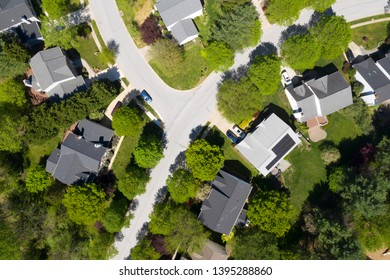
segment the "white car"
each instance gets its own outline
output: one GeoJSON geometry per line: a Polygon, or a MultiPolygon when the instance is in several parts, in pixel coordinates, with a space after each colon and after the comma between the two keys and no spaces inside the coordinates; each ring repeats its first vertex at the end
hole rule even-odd
{"type": "Polygon", "coordinates": [[[283,70],[281,73],[285,83],[285,86],[288,86],[292,84],[292,82],[286,70],[283,70]]]}
{"type": "Polygon", "coordinates": [[[243,132],[241,128],[240,129],[238,125],[234,125],[233,127],[233,131],[239,138],[244,139],[246,135],[245,132],[243,132]]]}

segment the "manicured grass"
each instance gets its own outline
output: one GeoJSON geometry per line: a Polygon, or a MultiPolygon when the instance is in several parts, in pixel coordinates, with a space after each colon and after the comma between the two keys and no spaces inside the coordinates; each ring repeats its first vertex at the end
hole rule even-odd
{"type": "Polygon", "coordinates": [[[98,68],[96,69],[101,70],[107,68],[107,65],[102,62],[97,54],[99,51],[91,35],[90,37],[86,39],[80,37],[78,41],[77,51],[78,51],[81,57],[82,58],[86,60],[89,65],[93,68],[98,68]]]}
{"type": "Polygon", "coordinates": [[[46,156],[48,157],[57,146],[59,145],[64,134],[61,132],[59,135],[43,142],[43,143],[39,145],[37,144],[33,144],[29,145],[29,150],[27,154],[30,160],[31,166],[33,166],[39,163],[40,163],[41,159],[46,156]]]}
{"type": "Polygon", "coordinates": [[[102,37],[98,28],[95,20],[92,20],[91,23],[92,27],[95,32],[99,42],[102,47],[106,46],[106,45],[102,37]]]}
{"type": "Polygon", "coordinates": [[[336,112],[328,116],[329,123],[322,128],[328,133],[326,140],[331,141],[337,145],[344,139],[353,139],[361,135],[362,133],[361,129],[359,128],[353,120],[349,119],[339,112],[336,112]]]}
{"type": "Polygon", "coordinates": [[[381,43],[383,43],[387,36],[387,27],[389,23],[390,22],[380,22],[368,25],[359,27],[352,29],[352,38],[355,43],[362,46],[366,49],[369,50],[377,48],[381,43]],[[367,41],[364,41],[363,38],[365,36],[367,37],[367,41]]]}
{"type": "Polygon", "coordinates": [[[359,23],[366,22],[373,20],[379,19],[382,18],[386,18],[390,17],[390,15],[388,14],[380,14],[382,15],[378,15],[370,17],[364,18],[349,22],[351,26],[359,23]]]}
{"type": "Polygon", "coordinates": [[[198,84],[206,77],[210,74],[210,70],[207,69],[204,59],[200,53],[203,47],[198,43],[188,43],[185,48],[185,59],[184,66],[182,70],[179,74],[171,77],[166,75],[161,69],[158,64],[157,60],[153,59],[149,62],[152,67],[159,76],[170,86],[176,89],[184,90],[193,88],[198,84]]]}
{"type": "Polygon", "coordinates": [[[123,177],[126,172],[126,167],[130,164],[132,156],[132,154],[138,142],[139,138],[139,136],[135,137],[125,137],[121,145],[112,167],[112,169],[114,172],[117,178],[119,178],[123,177]]]}
{"type": "Polygon", "coordinates": [[[209,132],[205,138],[210,144],[216,145],[222,148],[224,153],[225,159],[224,165],[223,169],[232,174],[244,180],[249,181],[251,177],[255,176],[259,174],[258,170],[239,153],[239,151],[234,148],[231,141],[218,129],[214,126],[209,132]]]}

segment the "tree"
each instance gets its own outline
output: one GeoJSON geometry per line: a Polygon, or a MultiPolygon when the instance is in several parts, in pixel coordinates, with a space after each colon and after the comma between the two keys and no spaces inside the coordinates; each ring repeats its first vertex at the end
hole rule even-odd
{"type": "Polygon", "coordinates": [[[291,227],[290,220],[293,214],[293,207],[286,194],[281,192],[272,190],[272,191],[259,192],[252,200],[247,213],[249,219],[253,225],[257,225],[261,230],[274,234],[278,237],[282,237],[291,227]]]}
{"type": "Polygon", "coordinates": [[[42,0],[42,8],[48,13],[50,18],[55,19],[59,19],[64,16],[72,12],[72,8],[74,8],[71,3],[70,0],[42,0]]]}
{"type": "Polygon", "coordinates": [[[316,61],[320,58],[321,50],[318,46],[317,40],[309,34],[303,35],[294,35],[289,38],[285,40],[281,47],[281,55],[285,60],[293,69],[298,70],[303,70],[310,69],[314,67],[316,61]]]}
{"type": "Polygon", "coordinates": [[[50,18],[44,17],[41,22],[41,31],[45,40],[45,48],[58,46],[65,50],[78,47],[77,35],[78,37],[77,27],[73,26],[69,26],[64,19],[60,19],[54,20],[50,18]]]}
{"type": "Polygon", "coordinates": [[[122,136],[127,136],[132,137],[136,136],[140,134],[144,125],[144,119],[142,114],[140,114],[137,108],[131,108],[126,106],[122,106],[122,107],[115,111],[112,121],[112,125],[117,135],[122,136]]]}
{"type": "Polygon", "coordinates": [[[102,50],[98,55],[100,60],[105,64],[114,64],[115,62],[116,57],[115,56],[115,51],[103,45],[102,50]]]}
{"type": "Polygon", "coordinates": [[[125,218],[127,207],[127,202],[126,198],[122,197],[122,198],[113,200],[102,218],[102,222],[104,226],[107,231],[113,233],[118,232],[125,226],[126,218],[125,218]]]}
{"type": "Polygon", "coordinates": [[[216,72],[221,71],[225,71],[231,67],[234,63],[234,51],[230,48],[228,47],[226,43],[222,42],[213,42],[208,46],[207,46],[202,54],[204,57],[207,64],[209,68],[216,71],[216,72]]]}
{"type": "Polygon", "coordinates": [[[311,48],[317,48],[320,50],[321,56],[327,59],[332,59],[337,57],[348,49],[348,45],[352,39],[352,34],[350,24],[346,22],[343,16],[323,16],[319,22],[312,28],[310,30],[311,35],[317,43],[317,45],[312,45],[311,48]],[[331,30],[333,32],[328,32],[331,30]]]}
{"type": "Polygon", "coordinates": [[[143,134],[140,139],[134,151],[134,158],[137,165],[143,168],[154,168],[163,157],[163,148],[161,140],[157,136],[153,134],[143,134]]]}
{"type": "Polygon", "coordinates": [[[151,14],[148,18],[146,18],[144,22],[141,24],[140,29],[142,39],[146,44],[150,45],[154,43],[160,38],[161,38],[161,31],[157,21],[155,17],[151,14]]]}
{"type": "Polygon", "coordinates": [[[347,179],[346,169],[342,167],[337,167],[331,171],[328,177],[328,181],[329,189],[334,192],[337,193],[341,190],[343,185],[347,179]]]}
{"type": "Polygon", "coordinates": [[[390,212],[380,216],[376,216],[368,219],[364,217],[360,217],[356,222],[357,235],[361,245],[366,251],[375,251],[385,247],[390,247],[390,212]]]}
{"type": "Polygon", "coordinates": [[[195,140],[189,147],[185,153],[186,158],[186,162],[188,166],[192,172],[194,177],[200,180],[205,181],[212,181],[215,177],[218,172],[222,167],[224,162],[224,156],[222,151],[219,147],[215,145],[210,145],[206,140],[203,139],[199,140],[195,140]]]}
{"type": "Polygon", "coordinates": [[[314,9],[314,10],[322,13],[323,12],[324,12],[333,5],[336,1],[337,0],[310,0],[308,4],[310,5],[308,6],[314,9]]]}
{"type": "Polygon", "coordinates": [[[12,36],[6,33],[0,34],[0,80],[11,78],[22,73],[27,70],[27,62],[29,55],[27,51],[20,43],[15,36],[12,36]]]}
{"type": "Polygon", "coordinates": [[[14,120],[8,116],[4,116],[2,122],[0,130],[0,151],[7,151],[13,153],[15,153],[21,151],[23,147],[23,142],[21,137],[21,133],[19,125],[20,124],[19,120],[14,120]]]}
{"type": "Polygon", "coordinates": [[[8,34],[2,34],[0,35],[0,39],[2,42],[0,44],[2,52],[10,59],[18,61],[27,63],[30,57],[30,55],[28,51],[25,46],[23,46],[18,37],[12,33],[8,34]]]}
{"type": "Polygon", "coordinates": [[[193,176],[191,172],[185,169],[177,169],[173,174],[169,176],[166,182],[168,190],[173,200],[178,203],[182,203],[187,202],[191,198],[195,197],[199,189],[200,182],[193,176]]]}
{"type": "Polygon", "coordinates": [[[260,231],[255,228],[249,230],[245,230],[239,234],[234,238],[233,247],[232,257],[237,260],[275,260],[280,259],[279,249],[277,244],[277,240],[274,235],[260,231]]]}
{"type": "Polygon", "coordinates": [[[357,81],[354,81],[351,83],[352,87],[352,91],[357,95],[358,95],[363,91],[364,87],[364,86],[361,82],[357,81]]]}
{"type": "Polygon", "coordinates": [[[138,195],[143,194],[146,190],[146,186],[150,179],[149,174],[147,170],[137,166],[138,165],[130,165],[126,170],[126,174],[118,182],[118,188],[127,199],[131,200],[138,195]]]}
{"type": "Polygon", "coordinates": [[[175,42],[168,39],[158,39],[152,46],[150,50],[151,55],[158,66],[164,73],[166,76],[170,77],[174,76],[180,72],[184,65],[184,52],[182,48],[175,42]]]}
{"type": "Polygon", "coordinates": [[[132,248],[130,255],[131,259],[134,260],[157,260],[161,257],[159,253],[155,250],[151,243],[151,242],[148,238],[144,237],[143,239],[138,242],[136,246],[132,248]]]}
{"type": "Polygon", "coordinates": [[[305,1],[301,0],[270,0],[266,10],[266,15],[268,19],[271,23],[276,23],[280,25],[284,25],[286,26],[290,25],[299,18],[300,12],[304,6],[305,1]]]}
{"type": "Polygon", "coordinates": [[[0,113],[2,116],[5,112],[8,115],[16,116],[20,117],[22,114],[27,104],[27,99],[25,93],[25,88],[20,78],[12,78],[1,82],[0,87],[0,113]]]}
{"type": "Polygon", "coordinates": [[[49,172],[48,174],[43,167],[39,165],[35,166],[30,168],[27,173],[26,182],[26,187],[29,192],[36,193],[44,190],[50,187],[52,183],[49,172]]]}
{"type": "Polygon", "coordinates": [[[371,133],[374,129],[374,127],[372,123],[372,116],[371,116],[369,108],[365,105],[363,100],[361,98],[357,97],[353,99],[353,104],[339,111],[340,112],[346,117],[350,119],[353,119],[357,125],[358,126],[359,126],[362,131],[362,133],[367,135],[371,133]]]}
{"type": "Polygon", "coordinates": [[[240,6],[235,6],[235,8],[223,13],[218,19],[212,29],[211,39],[214,41],[218,41],[225,42],[228,46],[234,50],[241,50],[247,47],[256,45],[260,38],[260,30],[261,28],[256,9],[253,4],[248,2],[247,4],[240,6]]]}
{"type": "Polygon", "coordinates": [[[81,224],[90,225],[102,217],[105,207],[105,195],[103,191],[99,189],[95,184],[85,184],[80,186],[74,186],[68,187],[64,196],[62,202],[67,209],[68,214],[70,219],[77,224],[81,224]]]}
{"type": "Polygon", "coordinates": [[[266,95],[274,94],[278,89],[281,77],[280,72],[281,62],[278,56],[274,55],[267,55],[269,56],[263,55],[265,56],[257,56],[252,64],[249,68],[248,72],[248,76],[253,83],[259,88],[261,94],[266,95]]]}
{"type": "Polygon", "coordinates": [[[189,251],[190,253],[196,251],[201,250],[209,235],[205,230],[202,224],[193,213],[186,209],[181,207],[175,207],[168,204],[160,205],[162,204],[156,206],[154,211],[150,216],[149,231],[154,234],[160,234],[164,235],[167,249],[172,253],[176,250],[183,253],[189,251]]]}
{"type": "Polygon", "coordinates": [[[229,79],[223,82],[219,89],[217,96],[218,105],[218,109],[222,114],[225,118],[234,123],[240,123],[241,121],[249,119],[253,114],[262,109],[263,100],[261,95],[258,89],[248,77],[244,77],[237,81],[232,80],[234,79],[229,79]]]}
{"type": "Polygon", "coordinates": [[[321,157],[325,164],[328,165],[340,159],[341,155],[339,149],[332,143],[334,142],[324,141],[320,146],[321,153],[321,157]]]}

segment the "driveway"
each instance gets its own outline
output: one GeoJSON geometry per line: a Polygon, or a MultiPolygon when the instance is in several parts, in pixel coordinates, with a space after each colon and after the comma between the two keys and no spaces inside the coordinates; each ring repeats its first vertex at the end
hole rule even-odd
{"type": "MultiPolygon", "coordinates": [[[[177,156],[188,147],[190,140],[189,136],[199,125],[204,125],[216,109],[216,101],[217,85],[221,78],[221,74],[212,73],[197,88],[187,91],[178,91],[167,86],[152,69],[136,47],[121,18],[114,0],[89,0],[92,16],[96,21],[100,32],[105,41],[113,43],[118,46],[117,65],[121,72],[130,82],[133,87],[140,90],[145,89],[149,92],[153,99],[153,108],[158,111],[165,124],[168,143],[164,154],[165,156],[151,172],[151,179],[146,188],[146,192],[137,198],[139,205],[134,212],[134,217],[131,222],[131,226],[122,230],[124,237],[121,241],[116,241],[115,246],[119,252],[113,259],[122,259],[127,258],[132,247],[136,245],[138,232],[142,234],[149,219],[149,214],[153,211],[153,206],[168,177],[170,165],[174,163],[177,156]]],[[[263,31],[262,41],[277,44],[281,33],[286,28],[275,25],[265,24],[263,31]]],[[[253,51],[253,47],[236,55],[233,68],[249,62],[249,54],[253,51]]],[[[312,11],[304,10],[297,22],[301,24],[307,23],[310,18],[312,11]]],[[[363,17],[372,15],[370,9],[363,9],[358,16],[363,17]]],[[[343,11],[348,14],[355,10],[347,7],[343,11]]],[[[378,1],[351,1],[345,0],[340,2],[367,2],[380,2],[378,1]]]]}

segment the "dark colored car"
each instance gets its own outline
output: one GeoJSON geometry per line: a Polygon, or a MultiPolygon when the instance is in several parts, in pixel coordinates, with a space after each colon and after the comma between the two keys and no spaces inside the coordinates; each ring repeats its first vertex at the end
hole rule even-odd
{"type": "Polygon", "coordinates": [[[240,139],[232,132],[234,131],[228,130],[227,130],[226,134],[229,139],[235,144],[237,144],[238,143],[240,139]]]}
{"type": "Polygon", "coordinates": [[[142,90],[141,94],[140,95],[143,99],[145,102],[150,103],[152,102],[152,98],[148,93],[146,90],[142,90]]]}

